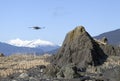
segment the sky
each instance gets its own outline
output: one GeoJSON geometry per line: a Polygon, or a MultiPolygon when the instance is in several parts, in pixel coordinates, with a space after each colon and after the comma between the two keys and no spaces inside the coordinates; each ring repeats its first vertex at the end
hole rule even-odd
{"type": "Polygon", "coordinates": [[[80,25],[84,26],[91,36],[95,36],[105,32],[117,29],[119,29],[120,25],[120,0],[0,0],[0,41],[4,42],[9,40],[19,38],[23,40],[31,40],[38,39],[50,41],[56,44],[62,44],[63,41],[65,37],[66,33],[73,29],[77,26],[81,26],[80,25]],[[38,31],[34,30],[28,27],[32,27],[35,26],[45,27],[45,29],[37,30],[38,31]]]}

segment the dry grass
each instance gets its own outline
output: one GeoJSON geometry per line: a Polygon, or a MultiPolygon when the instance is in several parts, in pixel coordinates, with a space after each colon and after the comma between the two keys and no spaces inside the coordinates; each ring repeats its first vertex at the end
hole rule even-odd
{"type": "Polygon", "coordinates": [[[46,57],[47,59],[48,55],[37,56],[33,55],[12,55],[8,57],[0,57],[0,77],[6,77],[14,73],[19,73],[17,72],[23,73],[21,72],[26,72],[26,70],[37,66],[38,65],[48,65],[49,63],[50,62],[46,62],[45,59],[46,57]]]}
{"type": "Polygon", "coordinates": [[[103,66],[106,68],[110,69],[116,67],[116,66],[120,66],[120,57],[118,56],[109,56],[109,57],[106,62],[105,62],[103,66]]]}
{"type": "Polygon", "coordinates": [[[105,63],[99,66],[94,67],[96,66],[90,66],[87,68],[87,72],[94,73],[100,73],[102,71],[100,70],[113,69],[115,67],[120,66],[120,57],[118,56],[109,56],[106,61],[107,62],[103,62],[105,63]]]}

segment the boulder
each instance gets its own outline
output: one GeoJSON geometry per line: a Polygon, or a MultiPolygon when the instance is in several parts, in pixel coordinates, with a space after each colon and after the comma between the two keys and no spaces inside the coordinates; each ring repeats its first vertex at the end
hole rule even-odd
{"type": "Polygon", "coordinates": [[[57,74],[57,78],[61,78],[70,79],[75,78],[79,78],[80,76],[77,72],[77,67],[73,64],[70,64],[63,66],[57,74]]]}
{"type": "Polygon", "coordinates": [[[23,73],[19,75],[19,78],[28,78],[30,76],[26,73],[23,73]]]}
{"type": "Polygon", "coordinates": [[[47,66],[44,73],[44,75],[45,73],[44,78],[51,78],[58,77],[55,75],[59,72],[60,68],[56,65],[52,64],[48,65],[47,66]]]}
{"type": "Polygon", "coordinates": [[[108,39],[105,37],[104,37],[100,40],[104,43],[107,44],[108,43],[108,39]]]}

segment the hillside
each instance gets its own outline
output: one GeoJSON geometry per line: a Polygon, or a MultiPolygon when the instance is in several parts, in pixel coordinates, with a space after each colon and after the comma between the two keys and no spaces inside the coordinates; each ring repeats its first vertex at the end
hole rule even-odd
{"type": "Polygon", "coordinates": [[[102,39],[100,38],[106,37],[108,40],[109,44],[115,45],[119,46],[117,45],[120,45],[120,29],[116,29],[118,30],[115,30],[107,32],[104,33],[94,37],[94,38],[98,39],[102,39]]]}

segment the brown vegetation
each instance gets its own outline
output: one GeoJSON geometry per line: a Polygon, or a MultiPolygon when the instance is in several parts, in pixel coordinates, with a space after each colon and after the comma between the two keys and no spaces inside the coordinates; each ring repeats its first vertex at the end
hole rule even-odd
{"type": "Polygon", "coordinates": [[[37,56],[33,55],[10,55],[12,56],[4,57],[0,57],[0,77],[6,77],[14,73],[19,73],[17,72],[23,73],[21,72],[26,72],[26,70],[37,66],[38,65],[48,65],[49,63],[45,61],[45,58],[49,57],[48,56],[48,55],[37,56]]]}

